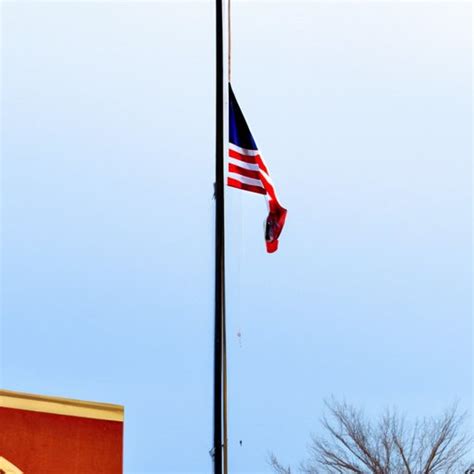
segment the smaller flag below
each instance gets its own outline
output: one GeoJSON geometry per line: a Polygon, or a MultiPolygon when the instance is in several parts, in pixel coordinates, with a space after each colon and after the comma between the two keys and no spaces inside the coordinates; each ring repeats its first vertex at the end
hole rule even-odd
{"type": "Polygon", "coordinates": [[[281,206],[277,198],[275,190],[267,168],[261,156],[229,83],[229,152],[228,177],[227,184],[232,187],[264,195],[267,201],[269,209],[269,214],[266,220],[265,237],[267,252],[272,253],[278,249],[278,239],[285,223],[287,210],[281,206]]]}

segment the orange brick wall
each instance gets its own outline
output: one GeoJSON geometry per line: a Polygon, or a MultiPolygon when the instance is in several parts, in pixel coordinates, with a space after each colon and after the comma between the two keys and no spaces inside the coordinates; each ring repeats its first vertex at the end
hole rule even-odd
{"type": "Polygon", "coordinates": [[[0,407],[0,455],[14,464],[26,474],[83,474],[87,473],[102,474],[122,474],[123,448],[123,422],[109,421],[45,413],[16,409],[0,407]]]}

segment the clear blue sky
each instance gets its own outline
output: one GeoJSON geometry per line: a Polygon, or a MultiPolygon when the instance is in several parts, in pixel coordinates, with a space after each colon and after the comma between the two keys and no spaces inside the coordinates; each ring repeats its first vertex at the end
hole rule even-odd
{"type": "MultiPolygon", "coordinates": [[[[288,464],[304,458],[310,431],[317,432],[324,396],[344,397],[372,413],[393,404],[410,415],[435,415],[456,398],[464,409],[472,409],[471,241],[471,4],[444,2],[235,2],[233,10],[233,86],[289,213],[278,254],[265,254],[262,224],[267,211],[262,197],[231,189],[227,191],[230,461],[233,472],[267,473],[266,452],[273,450],[288,464]]],[[[2,257],[1,386],[8,389],[125,404],[126,410],[125,473],[210,473],[212,401],[214,39],[212,2],[6,2],[2,3],[2,257]]]]}

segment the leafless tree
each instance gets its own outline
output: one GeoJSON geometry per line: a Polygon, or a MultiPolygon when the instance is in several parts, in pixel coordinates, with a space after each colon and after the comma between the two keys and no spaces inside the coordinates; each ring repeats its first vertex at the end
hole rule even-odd
{"type": "MultiPolygon", "coordinates": [[[[456,404],[446,410],[439,418],[425,418],[408,425],[405,417],[398,412],[388,410],[374,422],[368,420],[363,412],[346,403],[332,399],[326,402],[327,415],[321,418],[324,436],[312,436],[309,448],[309,459],[301,464],[300,471],[305,474],[339,474],[344,473],[369,474],[457,474],[466,472],[466,456],[470,448],[471,436],[464,431],[465,413],[459,413],[456,404]]],[[[269,463],[276,474],[291,474],[290,468],[284,468],[272,453],[269,457],[269,463]]]]}
{"type": "Polygon", "coordinates": [[[276,457],[272,452],[269,456],[269,462],[273,469],[277,474],[291,474],[291,469],[290,467],[286,468],[281,465],[276,457]]]}

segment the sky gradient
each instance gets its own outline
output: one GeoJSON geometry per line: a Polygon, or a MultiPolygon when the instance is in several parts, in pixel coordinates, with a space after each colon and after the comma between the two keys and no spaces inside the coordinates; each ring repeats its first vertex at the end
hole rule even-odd
{"type": "MultiPolygon", "coordinates": [[[[229,363],[229,441],[232,472],[267,473],[266,453],[273,451],[287,464],[304,459],[310,432],[317,432],[325,396],[343,397],[371,413],[395,405],[410,416],[434,415],[456,399],[463,409],[472,410],[471,231],[471,4],[462,2],[287,2],[235,2],[233,9],[233,89],[268,165],[280,198],[289,213],[277,254],[266,255],[262,229],[267,210],[262,196],[227,189],[227,268],[229,363]]],[[[1,5],[2,292],[0,386],[13,390],[124,404],[126,408],[125,473],[211,473],[213,317],[214,15],[212,2],[10,2],[1,5]]]]}

